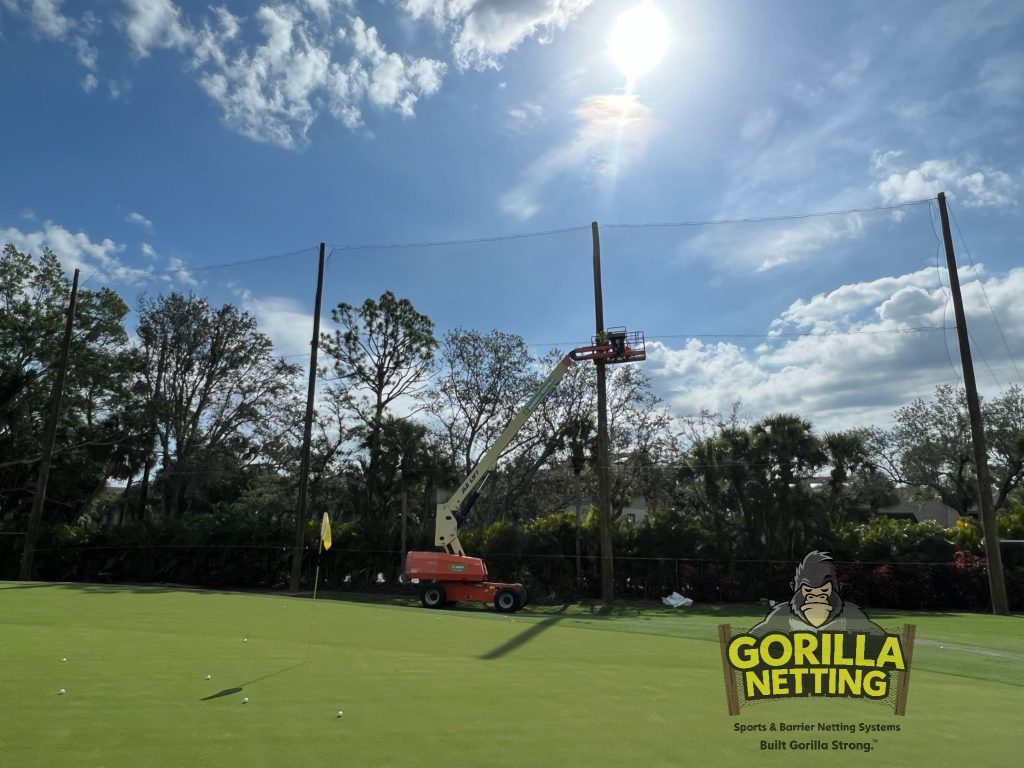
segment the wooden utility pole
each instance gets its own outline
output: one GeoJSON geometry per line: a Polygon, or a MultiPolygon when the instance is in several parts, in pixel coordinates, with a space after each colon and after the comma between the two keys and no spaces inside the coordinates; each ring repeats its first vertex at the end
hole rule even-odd
{"type": "Polygon", "coordinates": [[[23,581],[31,580],[35,544],[42,515],[56,434],[59,419],[64,385],[67,372],[77,298],[80,270],[76,269],[74,274],[58,371],[51,393],[51,407],[43,442],[43,449],[30,517],[28,523],[20,570],[19,579],[23,581]]]}
{"type": "MultiPolygon", "coordinates": [[[[609,495],[609,457],[606,390],[606,363],[602,360],[596,360],[597,372],[598,442],[598,511],[599,515],[602,592],[602,603],[607,608],[612,608],[614,601],[614,584],[611,518],[609,495]]],[[[596,329],[599,337],[605,333],[604,323],[600,255],[600,245],[598,223],[592,221],[593,260],[595,299],[596,329]]]]}
{"type": "Polygon", "coordinates": [[[290,589],[292,593],[298,592],[300,585],[302,560],[304,545],[305,525],[307,516],[306,505],[308,486],[311,434],[316,381],[321,307],[325,256],[325,244],[321,243],[319,249],[318,277],[315,301],[306,409],[304,423],[304,432],[301,459],[299,494],[295,531],[295,542],[290,583],[290,589]]]}
{"type": "Polygon", "coordinates": [[[407,509],[408,501],[407,492],[405,484],[404,473],[400,469],[399,473],[400,479],[400,498],[401,516],[400,527],[401,549],[401,559],[399,565],[399,574],[404,573],[404,563],[406,554],[407,538],[407,509]]]}
{"type": "Polygon", "coordinates": [[[580,487],[580,475],[578,472],[575,476],[576,510],[575,531],[575,549],[576,571],[576,581],[577,591],[582,586],[582,549],[581,534],[582,512],[582,501],[580,487]]]}
{"type": "Polygon", "coordinates": [[[987,460],[987,450],[963,304],[949,224],[945,193],[938,193],[938,201],[960,352],[970,421],[978,487],[980,511],[993,613],[1000,615],[1008,615],[1008,603],[999,540],[992,495],[992,483],[987,460]]]}

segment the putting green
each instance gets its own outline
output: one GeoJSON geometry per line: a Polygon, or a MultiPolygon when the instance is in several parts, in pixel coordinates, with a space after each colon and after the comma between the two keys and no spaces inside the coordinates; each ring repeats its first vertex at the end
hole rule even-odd
{"type": "Polygon", "coordinates": [[[309,600],[284,596],[138,587],[0,582],[0,754],[9,766],[402,766],[690,766],[791,765],[794,760],[821,757],[830,765],[1024,765],[1024,617],[871,613],[884,626],[913,622],[919,627],[906,717],[861,701],[803,700],[750,705],[736,718],[727,717],[716,625],[751,626],[764,612],[747,605],[682,609],[625,606],[608,615],[587,607],[530,607],[510,618],[485,610],[427,611],[408,601],[309,600]],[[734,726],[783,723],[900,725],[899,733],[737,733],[734,726]],[[832,749],[832,740],[870,743],[871,754],[832,749]],[[828,743],[828,750],[791,749],[792,741],[828,743]],[[787,742],[786,751],[762,750],[761,740],[787,742]]]}

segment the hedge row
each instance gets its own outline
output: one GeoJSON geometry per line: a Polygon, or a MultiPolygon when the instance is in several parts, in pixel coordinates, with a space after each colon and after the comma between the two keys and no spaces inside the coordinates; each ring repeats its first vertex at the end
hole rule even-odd
{"type": "MultiPolygon", "coordinates": [[[[61,525],[41,533],[34,561],[36,579],[57,581],[176,583],[216,588],[283,588],[288,584],[294,533],[286,523],[273,523],[254,515],[249,519],[209,516],[190,521],[90,530],[61,525]]],[[[984,610],[990,606],[987,574],[977,532],[968,524],[952,529],[886,520],[848,531],[835,553],[844,598],[869,607],[932,610],[984,610]]],[[[683,518],[642,525],[617,527],[614,544],[616,595],[628,599],[655,599],[677,590],[700,602],[750,602],[765,598],[782,601],[791,592],[789,584],[801,552],[792,559],[728,559],[710,555],[700,531],[683,518]]],[[[572,515],[557,515],[520,525],[505,523],[463,533],[465,549],[486,559],[493,580],[523,581],[537,599],[558,600],[599,597],[600,569],[597,527],[592,515],[582,527],[580,568],[577,575],[575,520],[572,515]]],[[[377,545],[354,523],[334,527],[334,547],[320,557],[321,589],[394,589],[399,585],[402,555],[397,548],[377,545]]],[[[1024,609],[1024,554],[1017,550],[1005,554],[1006,581],[1012,609],[1024,609]]],[[[16,579],[21,555],[21,536],[0,536],[0,579],[16,579]]],[[[307,530],[302,584],[310,589],[316,562],[318,526],[311,522],[307,530]]],[[[430,541],[410,541],[411,549],[430,548],[430,541]]]]}

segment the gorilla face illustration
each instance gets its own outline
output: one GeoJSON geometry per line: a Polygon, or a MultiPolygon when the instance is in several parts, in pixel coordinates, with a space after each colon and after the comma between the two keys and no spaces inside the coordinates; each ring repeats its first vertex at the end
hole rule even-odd
{"type": "Polygon", "coordinates": [[[842,611],[843,603],[838,593],[835,569],[833,562],[825,553],[813,552],[807,556],[795,574],[795,580],[790,584],[794,591],[790,604],[793,615],[802,617],[808,624],[819,628],[842,611]]]}
{"type": "Polygon", "coordinates": [[[776,605],[764,620],[750,630],[751,635],[762,636],[770,632],[814,631],[837,632],[859,632],[881,636],[886,634],[885,630],[871,621],[860,607],[841,598],[835,565],[830,554],[820,551],[811,551],[796,568],[793,581],[789,583],[793,594],[788,601],[776,605]]]}
{"type": "Polygon", "coordinates": [[[806,584],[802,584],[794,597],[794,610],[801,612],[805,620],[810,624],[816,627],[822,626],[831,616],[841,608],[841,601],[837,593],[833,591],[833,581],[827,581],[817,587],[812,587],[806,584]]]}

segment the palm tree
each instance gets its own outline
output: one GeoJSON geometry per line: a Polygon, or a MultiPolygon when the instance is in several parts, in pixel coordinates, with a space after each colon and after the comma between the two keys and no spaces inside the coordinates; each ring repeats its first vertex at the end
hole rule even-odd
{"type": "Polygon", "coordinates": [[[597,452],[597,432],[592,419],[579,416],[571,419],[566,426],[563,435],[568,444],[569,458],[575,478],[575,498],[577,498],[577,527],[575,539],[577,553],[577,585],[579,586],[583,578],[583,536],[581,530],[583,523],[583,498],[580,492],[580,476],[587,464],[593,465],[597,452]]]}
{"type": "Polygon", "coordinates": [[[840,432],[826,432],[821,441],[821,446],[829,463],[832,467],[829,483],[830,491],[827,512],[831,527],[835,529],[843,522],[838,511],[840,498],[851,476],[863,470],[873,471],[875,467],[869,453],[865,430],[848,430],[840,432]]]}
{"type": "Polygon", "coordinates": [[[729,457],[729,444],[721,438],[710,438],[693,443],[676,476],[681,482],[692,486],[695,503],[710,519],[715,539],[715,551],[718,556],[725,556],[729,550],[725,534],[724,518],[729,512],[729,499],[727,474],[729,457]]]}
{"type": "Polygon", "coordinates": [[[735,504],[740,512],[747,538],[747,553],[752,556],[758,549],[763,553],[768,547],[768,529],[766,507],[764,500],[764,485],[759,475],[758,454],[750,431],[737,426],[724,427],[716,441],[720,447],[720,465],[724,468],[723,476],[727,478],[732,487],[735,504]]]}
{"type": "MultiPolygon", "coordinates": [[[[399,419],[389,415],[384,418],[380,432],[378,460],[382,476],[391,478],[391,482],[398,488],[400,545],[403,561],[407,542],[408,498],[407,491],[429,478],[435,468],[434,457],[427,439],[427,428],[422,424],[406,419],[399,419]]],[[[393,542],[394,528],[388,524],[387,537],[393,542]]],[[[384,504],[390,508],[391,502],[387,500],[384,504]]]]}
{"type": "Polygon", "coordinates": [[[792,559],[795,553],[799,530],[801,543],[805,540],[810,520],[809,499],[798,481],[824,464],[826,458],[818,440],[813,434],[811,424],[795,414],[780,413],[767,416],[752,427],[751,434],[762,468],[774,513],[773,525],[768,528],[766,537],[775,551],[792,559]]]}

